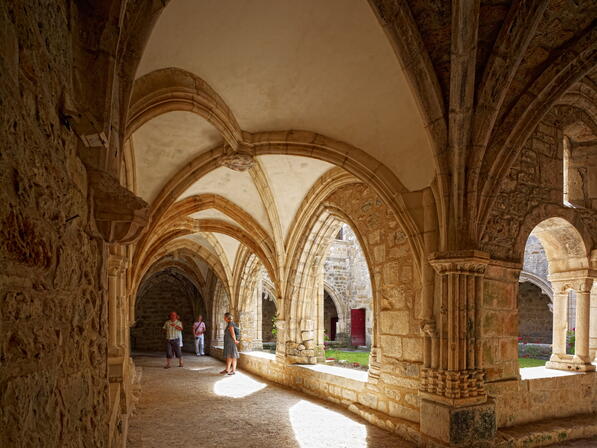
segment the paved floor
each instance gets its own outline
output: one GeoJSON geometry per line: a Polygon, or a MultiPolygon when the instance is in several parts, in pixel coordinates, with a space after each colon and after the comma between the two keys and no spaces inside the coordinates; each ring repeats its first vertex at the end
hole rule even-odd
{"type": "Polygon", "coordinates": [[[413,446],[396,436],[368,423],[357,416],[334,405],[301,393],[284,388],[254,376],[239,372],[234,376],[223,376],[218,374],[224,364],[210,357],[185,356],[185,368],[173,367],[169,369],[163,369],[163,359],[156,356],[143,355],[134,358],[136,365],[142,367],[142,384],[139,402],[129,427],[129,447],[136,448],[165,447],[170,448],[181,447],[290,448],[294,447],[309,448],[399,448],[413,446]]]}

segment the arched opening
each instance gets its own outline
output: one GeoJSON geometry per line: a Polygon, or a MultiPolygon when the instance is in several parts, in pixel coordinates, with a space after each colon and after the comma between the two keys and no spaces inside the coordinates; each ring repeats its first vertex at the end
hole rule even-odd
{"type": "Polygon", "coordinates": [[[324,330],[325,338],[324,336],[326,342],[335,342],[339,339],[337,331],[338,323],[339,316],[338,311],[327,289],[324,289],[324,315],[323,319],[324,323],[324,330]]]}
{"type": "Polygon", "coordinates": [[[590,292],[592,281],[588,274],[588,261],[584,241],[576,228],[563,218],[553,217],[540,222],[531,232],[526,242],[523,269],[521,273],[518,298],[519,334],[519,359],[521,367],[531,367],[545,365],[549,368],[568,370],[594,370],[589,352],[590,312],[590,292]]]}
{"type": "Polygon", "coordinates": [[[271,351],[275,351],[276,333],[275,323],[277,318],[277,309],[275,300],[268,290],[262,293],[262,338],[264,349],[271,351]]]}
{"type": "Polygon", "coordinates": [[[323,325],[325,337],[326,353],[326,359],[331,359],[357,362],[363,366],[367,366],[373,335],[373,312],[371,283],[368,264],[356,235],[352,228],[347,223],[341,223],[340,229],[334,238],[329,241],[323,266],[324,290],[324,298],[323,325]]]}
{"type": "Polygon", "coordinates": [[[164,333],[162,329],[164,323],[168,318],[168,314],[173,311],[178,314],[180,320],[183,324],[182,341],[183,350],[190,352],[194,351],[194,338],[191,330],[195,317],[201,313],[206,319],[209,315],[204,300],[195,284],[177,269],[169,268],[151,275],[143,280],[137,294],[135,314],[136,318],[135,324],[131,329],[131,348],[136,351],[164,351],[164,333]]]}

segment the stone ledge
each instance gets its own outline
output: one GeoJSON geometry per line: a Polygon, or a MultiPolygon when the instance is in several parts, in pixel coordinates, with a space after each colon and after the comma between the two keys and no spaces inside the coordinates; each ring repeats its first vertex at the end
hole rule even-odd
{"type": "Polygon", "coordinates": [[[593,414],[585,414],[566,418],[552,419],[506,428],[499,429],[496,435],[495,444],[495,448],[525,448],[547,446],[557,443],[577,439],[587,438],[597,436],[597,417],[593,414]]]}

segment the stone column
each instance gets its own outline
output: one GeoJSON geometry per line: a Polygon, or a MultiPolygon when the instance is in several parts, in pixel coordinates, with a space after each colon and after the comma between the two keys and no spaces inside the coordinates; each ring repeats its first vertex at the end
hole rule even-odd
{"type": "Polygon", "coordinates": [[[429,328],[428,336],[432,339],[428,355],[432,358],[428,364],[438,367],[424,367],[421,371],[421,432],[449,444],[457,445],[466,444],[473,440],[492,440],[496,430],[495,404],[488,399],[485,387],[485,371],[480,367],[479,318],[483,294],[483,278],[489,259],[488,254],[477,251],[460,251],[446,253],[432,254],[429,261],[438,274],[439,288],[439,296],[435,305],[437,328],[429,328]],[[432,349],[433,344],[437,344],[437,351],[432,349]]]}
{"type": "Polygon", "coordinates": [[[125,271],[125,259],[123,256],[111,253],[108,259],[108,350],[110,356],[118,356],[122,355],[122,342],[119,336],[121,331],[120,327],[123,323],[121,317],[122,311],[119,306],[119,296],[121,293],[121,279],[125,271]]]}
{"type": "Polygon", "coordinates": [[[560,359],[566,355],[566,340],[567,320],[568,290],[563,290],[565,291],[554,292],[553,307],[553,315],[552,358],[560,359]]]}
{"type": "Polygon", "coordinates": [[[554,288],[554,298],[553,317],[554,321],[552,354],[548,363],[545,364],[547,368],[570,371],[595,371],[595,366],[591,364],[589,353],[590,316],[590,291],[594,280],[587,275],[588,271],[575,271],[577,272],[560,273],[549,276],[554,288]],[[575,355],[566,354],[566,342],[568,298],[569,290],[574,290],[576,294],[575,355]]]}
{"type": "Polygon", "coordinates": [[[593,278],[586,278],[580,282],[577,292],[576,315],[575,354],[573,361],[577,364],[591,365],[591,359],[589,355],[589,342],[590,320],[590,293],[593,282],[593,278]]]}
{"type": "Polygon", "coordinates": [[[589,342],[589,346],[590,358],[597,361],[597,284],[594,280],[590,296],[590,319],[589,342]]]}

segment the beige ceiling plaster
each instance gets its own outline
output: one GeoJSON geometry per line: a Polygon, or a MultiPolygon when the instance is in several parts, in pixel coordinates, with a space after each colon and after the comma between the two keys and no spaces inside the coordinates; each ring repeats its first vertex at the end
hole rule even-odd
{"type": "Polygon", "coordinates": [[[258,192],[248,172],[237,172],[225,167],[220,167],[208,173],[196,182],[177,199],[184,199],[191,196],[206,193],[218,194],[235,203],[249,213],[262,227],[271,232],[271,228],[266,211],[261,200],[258,192]]]}
{"type": "Polygon", "coordinates": [[[328,163],[314,159],[296,156],[271,155],[257,157],[266,172],[275,199],[281,225],[283,238],[286,238],[288,230],[304,198],[317,179],[334,166],[328,163]]]}
{"type": "Polygon", "coordinates": [[[238,225],[243,223],[239,223],[220,211],[215,209],[206,209],[208,210],[203,210],[199,212],[194,213],[188,216],[194,219],[216,219],[224,221],[230,223],[238,225]]]}
{"type": "Polygon", "coordinates": [[[233,267],[240,243],[238,240],[227,235],[218,233],[213,233],[220,243],[227,257],[229,266],[233,267]]]}
{"type": "Polygon", "coordinates": [[[151,120],[138,129],[133,135],[136,167],[136,175],[138,190],[137,194],[150,203],[157,195],[166,182],[195,157],[223,140],[216,128],[194,113],[179,111],[165,113],[151,120]]]}
{"type": "Polygon", "coordinates": [[[226,101],[243,129],[250,131],[301,129],[317,132],[362,148],[390,168],[410,190],[428,186],[433,176],[432,151],[422,118],[398,61],[383,30],[366,1],[330,0],[178,0],[170,3],[160,17],[147,45],[137,75],[142,75],[159,68],[177,67],[189,70],[207,81],[226,101]]]}
{"type": "Polygon", "coordinates": [[[191,241],[195,242],[209,250],[212,253],[217,256],[217,252],[216,251],[210,242],[203,236],[199,234],[192,234],[188,235],[185,235],[181,237],[178,238],[183,239],[187,239],[191,241]]]}

